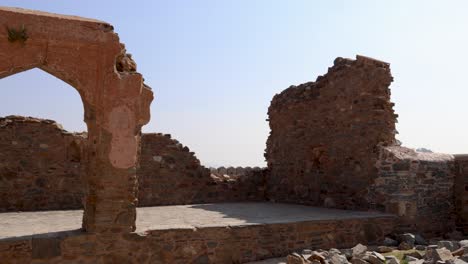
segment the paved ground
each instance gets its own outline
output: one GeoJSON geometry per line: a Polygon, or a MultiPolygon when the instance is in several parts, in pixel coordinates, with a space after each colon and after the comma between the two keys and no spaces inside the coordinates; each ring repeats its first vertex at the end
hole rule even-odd
{"type": "MultiPolygon", "coordinates": [[[[387,215],[378,213],[354,211],[347,211],[288,204],[266,203],[222,203],[218,204],[207,204],[172,206],[146,207],[137,209],[137,232],[162,229],[225,226],[233,226],[310,221],[324,220],[379,217],[387,215]]],[[[82,210],[65,211],[24,212],[14,213],[0,213],[0,239],[9,237],[22,236],[80,229],[82,219],[82,210]]]]}

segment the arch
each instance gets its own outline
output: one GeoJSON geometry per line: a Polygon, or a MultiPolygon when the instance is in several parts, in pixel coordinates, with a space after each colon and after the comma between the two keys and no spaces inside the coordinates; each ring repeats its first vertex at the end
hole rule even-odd
{"type": "Polygon", "coordinates": [[[0,116],[4,116],[15,115],[49,119],[57,122],[66,130],[70,132],[79,132],[86,131],[86,125],[83,120],[84,115],[83,104],[79,94],[76,90],[68,84],[44,71],[38,68],[33,69],[21,72],[2,79],[0,79],[0,92],[6,99],[0,106],[0,116]]]}
{"type": "Polygon", "coordinates": [[[110,24],[101,21],[28,10],[2,7],[0,11],[0,79],[36,67],[45,71],[69,84],[79,92],[84,106],[84,120],[88,128],[87,148],[81,159],[86,163],[85,182],[85,197],[83,227],[87,232],[131,232],[135,230],[137,181],[135,168],[141,129],[150,119],[150,104],[153,98],[151,89],[143,83],[143,78],[136,70],[136,65],[126,51],[110,24]]]}

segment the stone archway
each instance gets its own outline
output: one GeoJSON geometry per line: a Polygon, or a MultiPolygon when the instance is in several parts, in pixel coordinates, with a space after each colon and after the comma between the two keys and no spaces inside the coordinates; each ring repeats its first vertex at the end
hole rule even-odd
{"type": "Polygon", "coordinates": [[[137,187],[136,166],[141,127],[150,120],[150,106],[153,96],[150,88],[144,85],[142,75],[136,72],[136,66],[130,56],[125,53],[125,49],[111,25],[101,21],[14,8],[2,8],[0,10],[0,79],[36,67],[43,70],[73,86],[80,94],[84,107],[84,119],[88,128],[87,150],[82,162],[86,162],[84,215],[83,226],[87,232],[131,232],[135,230],[136,208],[136,191],[137,187]]]}

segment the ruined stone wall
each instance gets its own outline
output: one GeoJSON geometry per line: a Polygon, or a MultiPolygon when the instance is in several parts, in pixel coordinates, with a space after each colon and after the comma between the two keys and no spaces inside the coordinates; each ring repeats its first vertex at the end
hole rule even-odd
{"type": "Polygon", "coordinates": [[[455,185],[455,201],[457,217],[457,224],[465,234],[468,234],[468,154],[463,155],[455,155],[455,170],[456,174],[455,185]]]}
{"type": "Polygon", "coordinates": [[[139,205],[143,206],[154,205],[186,204],[201,203],[244,201],[258,201],[263,200],[264,170],[258,168],[254,169],[247,168],[209,169],[201,166],[200,162],[191,151],[169,135],[157,134],[143,134],[142,139],[142,145],[140,159],[140,166],[137,173],[139,177],[139,205]]]}
{"type": "MultiPolygon", "coordinates": [[[[26,211],[82,208],[82,199],[84,195],[83,182],[79,175],[84,171],[81,156],[87,135],[66,132],[54,121],[34,118],[18,117],[0,118],[0,211],[26,211]]],[[[265,169],[255,168],[229,168],[209,169],[201,166],[200,162],[190,150],[168,135],[158,134],[142,134],[141,152],[137,174],[139,179],[138,190],[139,206],[146,206],[225,202],[256,201],[264,201],[265,169]]]]}
{"type": "Polygon", "coordinates": [[[383,147],[377,164],[378,170],[378,176],[373,184],[369,186],[369,199],[373,204],[373,208],[400,216],[397,229],[402,232],[416,230],[430,237],[443,235],[454,230],[456,218],[455,214],[454,197],[455,165],[453,156],[448,154],[415,152],[415,150],[398,146],[383,147]]]}
{"type": "Polygon", "coordinates": [[[81,164],[82,158],[82,146],[85,141],[84,135],[68,133],[53,121],[26,117],[11,116],[6,118],[0,118],[0,211],[17,211],[63,209],[73,209],[82,207],[83,187],[83,182],[81,178],[82,169],[81,164]]]}
{"type": "Polygon", "coordinates": [[[337,58],[326,75],[318,77],[316,81],[290,87],[274,97],[268,111],[271,132],[267,142],[266,158],[270,172],[267,183],[267,196],[270,200],[350,209],[368,208],[367,189],[378,172],[375,165],[379,156],[379,147],[395,144],[395,125],[396,117],[392,108],[389,86],[393,79],[390,72],[389,64],[357,55],[356,60],[337,58]]]}

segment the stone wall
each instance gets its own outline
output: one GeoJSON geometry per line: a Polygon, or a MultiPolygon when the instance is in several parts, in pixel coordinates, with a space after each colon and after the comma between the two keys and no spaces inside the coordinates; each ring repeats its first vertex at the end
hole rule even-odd
{"type": "Polygon", "coordinates": [[[83,189],[83,183],[81,177],[82,146],[85,141],[84,135],[68,133],[64,130],[55,121],[24,117],[11,116],[6,118],[0,118],[0,211],[17,211],[63,209],[73,209],[82,207],[83,189]]]}
{"type": "Polygon", "coordinates": [[[326,75],[318,77],[316,81],[290,87],[274,97],[268,110],[270,131],[265,155],[270,173],[267,185],[267,196],[271,201],[288,202],[349,209],[368,209],[367,190],[377,173],[375,165],[379,156],[379,147],[395,144],[395,123],[397,115],[394,114],[390,100],[389,86],[392,81],[389,64],[357,55],[356,60],[337,58],[326,75]]]}
{"type": "Polygon", "coordinates": [[[264,200],[264,190],[265,170],[258,168],[229,168],[209,169],[204,167],[191,151],[169,135],[157,134],[143,134],[140,161],[140,165],[138,169],[139,183],[139,202],[140,206],[204,203],[246,201],[259,201],[264,200]]]}
{"type": "Polygon", "coordinates": [[[378,170],[378,176],[373,184],[369,186],[369,198],[373,208],[399,216],[398,230],[402,232],[417,230],[429,237],[443,235],[455,229],[454,183],[455,179],[454,159],[452,155],[435,153],[417,152],[415,150],[398,146],[383,147],[377,164],[378,170]]]}
{"type": "Polygon", "coordinates": [[[324,221],[317,221],[271,224],[193,228],[164,229],[149,231],[144,234],[130,233],[118,238],[102,236],[98,234],[88,234],[75,231],[40,235],[0,240],[0,259],[6,264],[12,264],[35,263],[39,264],[64,263],[132,263],[179,264],[194,263],[198,264],[243,263],[273,257],[278,257],[305,248],[317,249],[322,248],[348,248],[360,243],[369,243],[382,241],[385,235],[391,232],[394,226],[395,217],[379,217],[362,219],[339,219],[324,221]]]}
{"type": "MultiPolygon", "coordinates": [[[[62,129],[59,124],[51,120],[13,116],[0,119],[0,211],[26,211],[82,208],[83,182],[80,175],[84,169],[80,159],[84,147],[86,135],[70,133],[62,129]]],[[[265,169],[257,168],[229,168],[209,169],[201,166],[200,162],[190,150],[168,135],[158,134],[142,134],[141,152],[137,174],[139,179],[138,190],[139,206],[147,206],[204,203],[252,201],[264,201],[265,169]]]]}
{"type": "Polygon", "coordinates": [[[464,155],[455,155],[456,178],[455,181],[455,199],[456,211],[458,218],[457,224],[465,234],[468,234],[468,155],[466,154],[464,155]]]}

